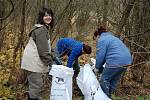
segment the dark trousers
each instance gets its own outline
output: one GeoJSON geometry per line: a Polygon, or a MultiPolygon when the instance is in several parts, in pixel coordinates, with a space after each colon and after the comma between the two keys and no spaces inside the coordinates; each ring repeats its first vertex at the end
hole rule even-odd
{"type": "Polygon", "coordinates": [[[29,95],[28,100],[42,100],[42,95],[41,95],[43,87],[43,76],[42,78],[43,74],[42,73],[30,72],[29,72],[27,76],[29,87],[29,95]]]}
{"type": "Polygon", "coordinates": [[[121,78],[123,72],[126,71],[126,68],[116,67],[118,68],[104,68],[100,79],[100,84],[102,88],[102,89],[106,95],[110,98],[111,98],[111,93],[116,89],[118,80],[121,78]]]}

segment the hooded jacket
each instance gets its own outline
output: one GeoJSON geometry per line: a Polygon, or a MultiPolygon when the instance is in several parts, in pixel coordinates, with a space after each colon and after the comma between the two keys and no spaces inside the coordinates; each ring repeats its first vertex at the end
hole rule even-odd
{"type": "Polygon", "coordinates": [[[30,34],[29,42],[27,44],[24,51],[22,59],[21,68],[29,71],[43,73],[48,72],[48,65],[51,64],[52,60],[51,55],[50,40],[48,32],[48,30],[45,25],[36,24],[33,28],[30,34]]]}

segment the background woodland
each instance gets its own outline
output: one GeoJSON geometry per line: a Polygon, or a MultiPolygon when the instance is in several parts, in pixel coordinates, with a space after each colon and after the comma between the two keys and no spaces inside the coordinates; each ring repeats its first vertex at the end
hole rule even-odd
{"type": "MultiPolygon", "coordinates": [[[[97,27],[101,25],[107,26],[108,30],[112,32],[124,42],[128,46],[131,51],[133,58],[133,65],[128,68],[122,79],[117,90],[114,94],[113,99],[116,100],[150,100],[150,37],[150,0],[0,0],[0,100],[22,100],[25,96],[26,91],[26,87],[23,76],[20,69],[20,64],[22,56],[23,51],[29,38],[28,35],[36,21],[38,12],[40,8],[44,6],[49,7],[53,10],[54,14],[54,28],[49,32],[51,37],[51,46],[54,47],[57,40],[62,37],[71,37],[88,44],[93,47],[93,53],[89,56],[84,56],[80,57],[80,64],[84,64],[89,62],[89,57],[95,57],[95,43],[92,38],[93,34],[97,27]]],[[[48,89],[49,82],[45,82],[45,88],[48,92],[48,89]]],[[[74,97],[78,96],[78,92],[74,92],[74,97]]],[[[45,100],[47,100],[48,95],[45,95],[45,100]]]]}

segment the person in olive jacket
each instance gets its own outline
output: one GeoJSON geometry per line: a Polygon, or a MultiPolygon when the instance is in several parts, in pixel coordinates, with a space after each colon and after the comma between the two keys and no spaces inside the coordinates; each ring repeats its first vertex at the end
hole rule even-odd
{"type": "Polygon", "coordinates": [[[27,77],[29,85],[29,91],[28,100],[41,100],[41,93],[43,85],[43,80],[42,78],[43,74],[48,72],[49,70],[49,65],[51,65],[52,61],[51,52],[50,41],[50,37],[48,33],[49,27],[49,25],[51,29],[53,26],[53,13],[51,9],[46,8],[42,8],[39,12],[38,17],[37,24],[35,24],[32,30],[29,35],[30,38],[29,39],[28,43],[25,48],[22,59],[21,68],[28,72],[27,77]]]}

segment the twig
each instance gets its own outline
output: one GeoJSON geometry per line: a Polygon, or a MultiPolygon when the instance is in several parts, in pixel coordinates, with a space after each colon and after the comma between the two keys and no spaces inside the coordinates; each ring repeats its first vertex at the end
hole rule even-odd
{"type": "Polygon", "coordinates": [[[0,20],[3,20],[9,17],[13,11],[14,10],[14,6],[12,0],[7,0],[11,3],[12,7],[12,8],[9,14],[4,17],[0,18],[0,20]]]}

